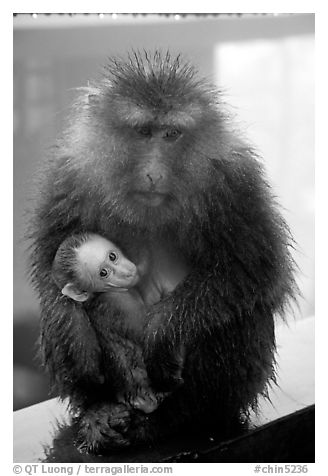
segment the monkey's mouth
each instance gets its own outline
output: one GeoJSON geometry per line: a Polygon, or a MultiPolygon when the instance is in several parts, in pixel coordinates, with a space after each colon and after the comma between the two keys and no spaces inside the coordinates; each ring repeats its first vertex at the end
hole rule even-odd
{"type": "Polygon", "coordinates": [[[156,207],[162,204],[165,200],[168,194],[150,191],[144,192],[138,191],[133,194],[135,199],[140,203],[144,205],[152,207],[156,207]]]}

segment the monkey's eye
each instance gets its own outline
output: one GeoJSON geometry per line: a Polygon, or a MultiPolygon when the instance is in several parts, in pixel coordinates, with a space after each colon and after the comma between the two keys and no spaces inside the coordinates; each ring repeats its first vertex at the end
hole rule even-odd
{"type": "Polygon", "coordinates": [[[105,268],[102,268],[99,273],[100,276],[104,278],[107,277],[108,277],[109,274],[109,270],[105,268]]]}
{"type": "Polygon", "coordinates": [[[110,252],[108,256],[109,256],[109,260],[113,262],[116,262],[118,258],[117,254],[114,252],[110,252]]]}
{"type": "Polygon", "coordinates": [[[139,134],[146,137],[150,137],[151,135],[151,128],[148,126],[144,126],[137,128],[138,135],[139,134]]]}
{"type": "Polygon", "coordinates": [[[176,139],[181,135],[181,131],[180,131],[177,129],[170,129],[166,131],[164,137],[166,139],[172,139],[172,140],[176,139]]]}

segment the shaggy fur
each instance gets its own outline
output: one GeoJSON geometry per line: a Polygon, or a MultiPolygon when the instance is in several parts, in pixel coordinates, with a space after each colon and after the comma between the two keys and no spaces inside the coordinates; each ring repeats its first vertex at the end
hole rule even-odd
{"type": "Polygon", "coordinates": [[[125,60],[111,59],[103,77],[91,87],[84,89],[72,112],[70,123],[44,170],[38,203],[33,220],[31,268],[32,279],[41,301],[41,346],[43,361],[61,397],[69,397],[73,409],[78,413],[79,437],[88,450],[103,451],[111,447],[147,441],[184,428],[211,428],[224,433],[256,404],[258,395],[266,393],[268,384],[274,377],[274,315],[284,313],[286,304],[295,295],[294,266],[289,250],[292,241],[287,227],[278,210],[256,154],[232,129],[224,113],[220,94],[204,81],[198,79],[192,67],[169,55],[138,53],[125,60]],[[136,339],[141,343],[151,384],[159,391],[165,390],[177,349],[185,349],[182,375],[184,382],[150,415],[116,406],[113,400],[113,379],[109,374],[104,384],[99,380],[104,352],[113,352],[101,345],[91,321],[102,315],[104,324],[115,318],[115,311],[109,305],[86,308],[63,297],[51,278],[52,263],[58,247],[69,234],[93,231],[117,243],[132,262],[145,245],[151,250],[161,240],[179,252],[191,271],[169,296],[149,307],[136,339]],[[145,176],[153,159],[160,171],[166,199],[158,206],[147,206],[132,197],[134,191],[146,192],[150,184],[145,176]],[[168,126],[177,128],[182,135],[176,140],[163,141],[155,147],[141,135],[154,123],[159,130],[168,126]],[[84,346],[74,337],[77,330],[88,337],[91,346],[84,346]]]}

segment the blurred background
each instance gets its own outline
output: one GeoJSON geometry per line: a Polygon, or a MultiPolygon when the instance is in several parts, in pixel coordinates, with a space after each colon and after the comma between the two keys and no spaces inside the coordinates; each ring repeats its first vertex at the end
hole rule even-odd
{"type": "Polygon", "coordinates": [[[303,295],[296,313],[296,319],[314,316],[314,14],[154,15],[122,15],[16,14],[13,19],[14,33],[14,250],[13,262],[14,282],[14,410],[49,398],[48,381],[40,370],[36,356],[38,332],[38,302],[27,278],[27,244],[24,235],[28,219],[26,211],[31,205],[34,177],[42,158],[60,130],[70,104],[74,98],[74,88],[86,85],[88,80],[98,75],[108,56],[125,54],[130,49],[169,49],[173,54],[181,53],[197,67],[200,73],[222,89],[237,124],[256,147],[263,158],[270,181],[297,243],[297,249],[294,255],[300,269],[297,279],[303,295]]]}

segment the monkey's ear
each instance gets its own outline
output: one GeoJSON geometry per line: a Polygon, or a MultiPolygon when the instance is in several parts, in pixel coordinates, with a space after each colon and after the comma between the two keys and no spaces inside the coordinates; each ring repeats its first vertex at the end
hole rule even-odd
{"type": "Polygon", "coordinates": [[[74,300],[79,302],[83,302],[87,300],[89,298],[90,294],[90,293],[79,290],[73,283],[67,283],[63,288],[61,292],[62,292],[62,294],[69,297],[74,300]]]}

